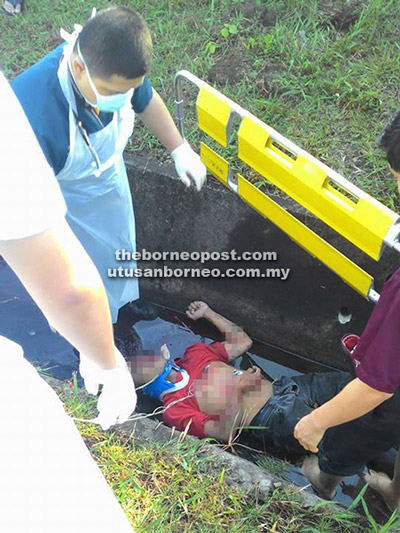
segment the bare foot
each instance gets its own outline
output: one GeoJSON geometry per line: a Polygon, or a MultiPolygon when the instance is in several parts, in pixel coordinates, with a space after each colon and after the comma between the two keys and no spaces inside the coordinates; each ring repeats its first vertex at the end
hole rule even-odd
{"type": "Polygon", "coordinates": [[[318,464],[318,459],[316,455],[310,455],[304,459],[302,467],[302,472],[309,481],[319,496],[330,501],[335,495],[337,485],[342,479],[341,477],[333,476],[327,474],[321,471],[318,464]]]}
{"type": "Polygon", "coordinates": [[[373,489],[380,494],[383,498],[386,504],[391,511],[400,510],[400,495],[396,495],[394,490],[394,486],[392,480],[384,473],[380,473],[372,471],[371,470],[371,474],[364,474],[365,481],[369,484],[369,486],[373,489]]]}

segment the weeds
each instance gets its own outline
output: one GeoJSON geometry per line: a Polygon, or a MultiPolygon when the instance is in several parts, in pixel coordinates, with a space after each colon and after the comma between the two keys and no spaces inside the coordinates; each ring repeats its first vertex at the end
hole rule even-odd
{"type": "MultiPolygon", "coordinates": [[[[355,533],[364,531],[358,518],[350,514],[336,517],[327,510],[304,510],[296,494],[283,488],[275,489],[266,503],[260,504],[255,497],[227,487],[225,483],[227,474],[222,466],[216,466],[210,458],[198,452],[204,442],[191,440],[173,439],[165,444],[142,442],[116,436],[113,432],[101,432],[95,425],[78,423],[78,428],[135,530],[141,533],[232,532],[243,532],[247,533],[275,531],[295,532],[302,533],[306,531],[355,533]]],[[[95,402],[87,400],[87,396],[80,391],[72,388],[62,395],[67,412],[72,416],[92,416],[95,402]]]]}
{"type": "Polygon", "coordinates": [[[256,464],[267,471],[272,474],[280,477],[284,479],[288,480],[288,476],[286,475],[286,471],[290,463],[276,458],[272,456],[263,454],[256,459],[256,464]]]}
{"type": "MultiPolygon", "coordinates": [[[[152,31],[155,51],[153,65],[149,74],[154,86],[163,96],[173,114],[173,76],[179,70],[186,68],[212,84],[262,120],[393,209],[399,209],[394,182],[387,171],[383,154],[375,147],[375,139],[389,118],[397,110],[400,93],[398,82],[400,75],[399,33],[400,17],[397,0],[361,0],[350,3],[338,1],[308,0],[258,0],[251,2],[232,0],[193,2],[154,0],[117,0],[117,4],[130,5],[143,14],[152,31]]],[[[60,42],[58,35],[60,26],[70,30],[75,22],[84,23],[91,11],[83,0],[73,2],[39,0],[28,5],[24,15],[15,19],[0,18],[0,64],[10,78],[27,68],[60,42]]],[[[156,141],[138,122],[129,150],[148,154],[163,161],[169,157],[156,141]]],[[[100,9],[110,6],[108,0],[99,0],[96,6],[100,9]]],[[[187,131],[194,130],[194,112],[186,127],[187,131]]]]}

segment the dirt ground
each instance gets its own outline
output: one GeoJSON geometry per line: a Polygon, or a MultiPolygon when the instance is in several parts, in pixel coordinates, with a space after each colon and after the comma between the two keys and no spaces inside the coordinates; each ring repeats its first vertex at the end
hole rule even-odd
{"type": "MultiPolygon", "coordinates": [[[[328,26],[344,32],[348,31],[359,18],[363,5],[363,0],[320,0],[318,10],[321,21],[321,26],[328,26]]],[[[224,54],[209,71],[208,81],[222,87],[228,83],[238,83],[252,67],[251,60],[244,55],[242,49],[238,49],[233,46],[229,46],[224,54]]],[[[259,5],[254,2],[247,2],[238,9],[249,22],[257,22],[267,31],[276,25],[278,18],[277,12],[272,8],[259,5]]],[[[266,56],[265,63],[257,73],[256,84],[260,91],[260,96],[267,97],[271,92],[271,79],[276,73],[281,74],[286,68],[283,63],[272,62],[266,56]]]]}

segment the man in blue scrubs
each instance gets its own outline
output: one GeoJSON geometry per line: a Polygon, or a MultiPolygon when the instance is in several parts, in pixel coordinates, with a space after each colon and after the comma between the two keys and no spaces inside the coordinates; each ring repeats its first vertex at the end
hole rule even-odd
{"type": "MultiPolygon", "coordinates": [[[[81,371],[88,392],[96,393],[99,383],[103,386],[97,405],[99,412],[98,421],[104,429],[126,421],[135,408],[136,398],[134,383],[122,354],[115,348],[108,303],[103,285],[94,265],[65,221],[66,206],[53,173],[43,155],[21,107],[5,78],[0,71],[0,93],[2,105],[0,111],[0,253],[14,271],[46,317],[81,353],[81,371]],[[24,157],[20,153],[20,146],[24,146],[24,157]]],[[[28,531],[32,533],[82,533],[87,531],[129,533],[134,531],[80,435],[73,421],[66,413],[58,396],[24,357],[22,347],[0,335],[0,420],[7,433],[0,441],[0,490],[1,498],[0,531],[10,533],[28,531]]]]}
{"type": "MultiPolygon", "coordinates": [[[[187,187],[192,180],[199,191],[206,179],[206,170],[199,157],[181,137],[168,110],[146,76],[151,61],[152,49],[151,37],[146,24],[140,15],[131,9],[123,7],[114,7],[96,14],[82,29],[67,37],[68,41],[57,48],[14,80],[11,85],[22,105],[44,153],[57,178],[66,202],[68,223],[96,265],[105,285],[113,322],[117,321],[119,309],[128,303],[131,314],[137,318],[152,318],[151,309],[139,300],[138,279],[108,279],[108,269],[119,266],[114,253],[121,249],[135,251],[135,224],[132,201],[122,153],[133,131],[135,112],[171,154],[180,178],[187,187]]],[[[126,261],[123,266],[135,268],[135,261],[126,261]]]]}

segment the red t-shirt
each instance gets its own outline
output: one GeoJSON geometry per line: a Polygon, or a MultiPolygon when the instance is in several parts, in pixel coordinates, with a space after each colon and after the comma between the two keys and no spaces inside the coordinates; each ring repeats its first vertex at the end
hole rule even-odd
{"type": "Polygon", "coordinates": [[[368,385],[377,390],[388,393],[394,393],[400,385],[400,267],[392,275],[385,283],[379,300],[375,307],[353,354],[357,377],[368,385]]]}
{"type": "MultiPolygon", "coordinates": [[[[190,421],[188,433],[201,438],[206,438],[204,431],[204,425],[207,420],[218,420],[218,416],[208,415],[200,411],[198,403],[194,394],[195,388],[195,380],[200,377],[205,366],[215,361],[221,361],[228,364],[228,355],[224,346],[218,342],[210,344],[205,344],[201,343],[195,344],[186,349],[183,357],[174,361],[176,365],[186,370],[189,374],[190,378],[187,386],[178,391],[167,394],[163,397],[163,402],[165,409],[163,416],[165,423],[172,427],[176,427],[179,431],[184,431],[190,421]]],[[[179,382],[181,378],[178,373],[177,380],[179,382]]]]}

